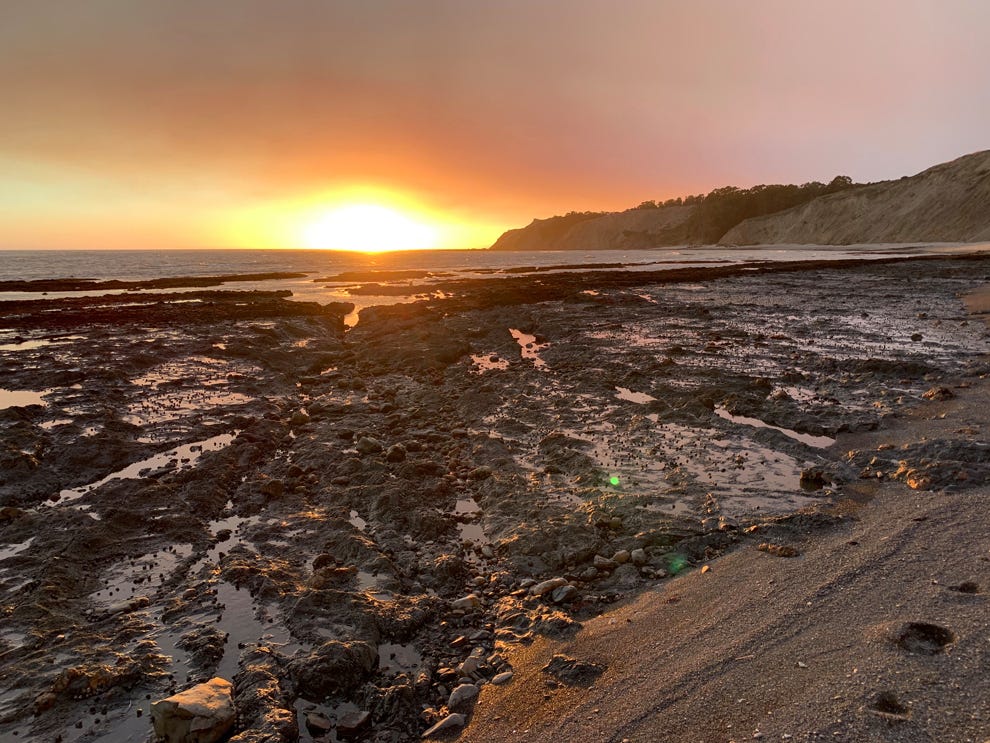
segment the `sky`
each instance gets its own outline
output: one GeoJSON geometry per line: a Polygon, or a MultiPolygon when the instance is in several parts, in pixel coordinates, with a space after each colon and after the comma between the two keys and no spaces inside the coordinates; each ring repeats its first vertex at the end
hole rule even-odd
{"type": "Polygon", "coordinates": [[[394,230],[432,229],[438,247],[487,247],[503,230],[572,210],[614,210],[727,185],[828,180],[840,173],[869,182],[913,174],[937,163],[990,147],[990,2],[971,0],[176,0],[3,0],[0,11],[0,248],[307,247],[340,223],[333,211],[358,205],[390,210],[394,230]]]}

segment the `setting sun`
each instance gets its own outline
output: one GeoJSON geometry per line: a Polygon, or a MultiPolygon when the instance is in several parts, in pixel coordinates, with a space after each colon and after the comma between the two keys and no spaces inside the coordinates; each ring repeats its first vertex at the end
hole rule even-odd
{"type": "Polygon", "coordinates": [[[369,204],[355,204],[341,207],[328,211],[303,228],[302,239],[304,245],[309,248],[375,252],[437,248],[439,237],[437,229],[384,206],[369,204]]]}
{"type": "Polygon", "coordinates": [[[483,248],[491,245],[504,229],[503,225],[484,218],[473,212],[455,209],[426,202],[402,190],[380,185],[349,184],[276,199],[241,202],[231,209],[221,212],[203,239],[204,243],[225,247],[243,248],[339,250],[371,253],[414,250],[483,248]]]}

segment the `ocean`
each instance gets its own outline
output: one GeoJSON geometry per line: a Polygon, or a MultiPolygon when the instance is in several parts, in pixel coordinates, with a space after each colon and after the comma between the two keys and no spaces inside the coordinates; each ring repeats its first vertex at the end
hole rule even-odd
{"type": "MultiPolygon", "coordinates": [[[[701,265],[758,260],[796,260],[886,254],[905,251],[905,246],[782,246],[747,248],[705,247],[684,247],[629,251],[545,251],[427,250],[371,254],[339,251],[297,250],[0,250],[0,280],[26,280],[48,278],[82,278],[136,280],[165,277],[281,271],[331,272],[353,270],[442,270],[501,269],[532,265],[536,267],[596,263],[624,263],[651,266],[658,263],[673,262],[701,265]]],[[[915,246],[912,252],[944,251],[948,246],[915,246]]]]}
{"type": "MultiPolygon", "coordinates": [[[[337,251],[301,250],[88,250],[70,251],[20,250],[0,251],[0,281],[72,278],[139,280],[175,277],[274,272],[306,272],[308,277],[227,284],[223,288],[243,290],[264,289],[289,289],[295,299],[311,301],[354,301],[359,307],[403,301],[393,295],[352,297],[347,290],[353,279],[333,281],[334,275],[351,271],[427,271],[442,275],[437,278],[474,278],[524,274],[526,268],[567,271],[600,265],[602,269],[620,264],[627,270],[655,270],[670,267],[702,267],[762,261],[822,260],[914,254],[970,251],[990,248],[990,244],[960,245],[779,246],[744,248],[710,246],[628,251],[502,251],[476,250],[412,251],[371,254],[337,251]]],[[[0,291],[0,301],[39,298],[39,292],[0,291]]],[[[106,290],[94,291],[47,292],[48,299],[106,294],[106,290]]],[[[397,279],[380,279],[370,276],[363,280],[394,284],[397,279]]]]}
{"type": "Polygon", "coordinates": [[[489,273],[529,266],[536,268],[582,266],[620,263],[629,269],[653,270],[667,264],[682,266],[720,265],[758,261],[818,260],[888,256],[900,253],[918,254],[971,251],[990,248],[990,244],[950,245],[926,245],[776,246],[738,248],[714,246],[662,248],[651,250],[557,250],[535,251],[449,250],[415,250],[386,253],[357,253],[328,250],[0,250],[0,281],[67,278],[139,280],[179,276],[204,276],[282,271],[306,272],[321,277],[345,271],[390,271],[415,270],[454,272],[461,278],[478,271],[489,273]]]}

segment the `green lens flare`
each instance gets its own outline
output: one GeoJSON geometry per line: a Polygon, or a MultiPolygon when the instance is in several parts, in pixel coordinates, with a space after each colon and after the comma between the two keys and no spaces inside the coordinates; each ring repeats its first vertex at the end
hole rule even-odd
{"type": "Polygon", "coordinates": [[[669,562],[668,567],[669,572],[674,576],[686,568],[688,563],[684,556],[677,554],[672,557],[669,562]]]}
{"type": "Polygon", "coordinates": [[[614,486],[618,486],[620,483],[620,479],[617,475],[614,475],[610,476],[609,481],[610,485],[614,486]]]}

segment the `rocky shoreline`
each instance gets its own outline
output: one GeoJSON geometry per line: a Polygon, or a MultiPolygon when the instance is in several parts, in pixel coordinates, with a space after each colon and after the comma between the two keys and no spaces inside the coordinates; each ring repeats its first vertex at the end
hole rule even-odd
{"type": "Polygon", "coordinates": [[[946,388],[986,373],[987,329],[967,316],[960,297],[990,276],[990,257],[970,257],[703,271],[675,276],[603,271],[461,283],[424,302],[365,309],[356,328],[342,324],[351,306],[293,302],[274,292],[211,292],[7,303],[0,394],[35,392],[37,403],[0,408],[0,592],[1,734],[23,740],[146,740],[151,702],[218,675],[234,683],[235,740],[414,740],[446,720],[438,735],[456,734],[485,685],[512,687],[511,650],[542,638],[568,638],[606,608],[765,534],[766,550],[784,549],[772,535],[791,528],[810,533],[835,521],[831,506],[872,482],[894,482],[921,489],[964,490],[986,479],[988,458],[979,444],[837,451],[832,441],[841,433],[870,431],[946,388]]]}
{"type": "Polygon", "coordinates": [[[874,452],[873,463],[828,506],[750,527],[732,552],[648,589],[588,622],[570,639],[541,638],[508,654],[516,676],[511,687],[486,686],[459,741],[708,741],[722,743],[745,740],[841,741],[984,741],[990,728],[990,680],[985,673],[990,655],[986,642],[986,588],[990,581],[990,549],[986,529],[987,477],[973,478],[966,461],[986,461],[985,435],[990,386],[984,376],[957,380],[872,431],[840,435],[837,445],[853,452],[874,452]],[[946,475],[937,482],[897,477],[922,445],[928,451],[926,462],[946,475]]]}

